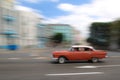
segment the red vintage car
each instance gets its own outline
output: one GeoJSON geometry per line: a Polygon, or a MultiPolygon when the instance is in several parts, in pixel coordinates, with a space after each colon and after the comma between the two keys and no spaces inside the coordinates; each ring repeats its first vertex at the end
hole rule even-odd
{"type": "Polygon", "coordinates": [[[90,61],[94,63],[98,62],[99,60],[107,57],[107,52],[103,50],[95,50],[92,46],[88,46],[74,45],[76,46],[72,46],[69,50],[65,51],[54,51],[53,54],[53,60],[54,60],[62,64],[63,63],[65,63],[67,61],[73,61],[76,60],[74,61],[79,60],[86,60],[90,61]]]}

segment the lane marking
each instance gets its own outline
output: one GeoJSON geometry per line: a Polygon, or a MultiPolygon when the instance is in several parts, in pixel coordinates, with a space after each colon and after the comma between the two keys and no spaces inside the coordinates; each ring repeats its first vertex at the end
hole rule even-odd
{"type": "Polygon", "coordinates": [[[0,58],[1,60],[5,59],[4,60],[6,59],[11,60],[28,60],[32,59],[35,60],[39,59],[44,60],[50,60],[52,58],[46,57],[36,57],[30,58],[32,57],[25,58],[21,58],[14,57],[10,58],[0,58]]]}
{"type": "Polygon", "coordinates": [[[6,58],[9,59],[14,60],[18,60],[22,58],[6,58]]]}
{"type": "Polygon", "coordinates": [[[49,59],[49,57],[37,57],[35,58],[31,58],[34,59],[49,59]]]}
{"type": "Polygon", "coordinates": [[[47,59],[47,57],[37,57],[35,58],[31,58],[34,59],[47,59]]]}
{"type": "Polygon", "coordinates": [[[77,68],[97,68],[97,66],[76,66],[78,67],[74,67],[77,68]]]}
{"type": "Polygon", "coordinates": [[[55,74],[45,74],[45,76],[64,76],[77,75],[84,75],[97,74],[104,74],[104,72],[85,72],[83,73],[67,73],[55,74]]]}
{"type": "Polygon", "coordinates": [[[101,66],[78,66],[74,68],[94,68],[107,67],[119,67],[120,65],[105,65],[101,66]]]}
{"type": "Polygon", "coordinates": [[[33,55],[33,53],[28,56],[39,56],[39,55],[34,53],[33,55]]]}
{"type": "Polygon", "coordinates": [[[120,56],[108,56],[111,58],[120,58],[120,56]]]}

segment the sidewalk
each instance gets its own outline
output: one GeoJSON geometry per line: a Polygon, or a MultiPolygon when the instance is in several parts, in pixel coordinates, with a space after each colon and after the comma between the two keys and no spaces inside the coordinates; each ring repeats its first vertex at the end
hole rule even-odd
{"type": "Polygon", "coordinates": [[[23,48],[16,50],[10,50],[4,49],[0,49],[0,54],[5,54],[16,53],[14,54],[21,53],[39,53],[46,52],[50,52],[58,50],[64,50],[62,49],[66,50],[63,48],[59,48],[55,47],[57,48],[49,47],[47,48],[23,48]]]}
{"type": "Polygon", "coordinates": [[[0,54],[5,54],[16,53],[14,54],[21,53],[36,53],[43,52],[47,50],[46,48],[42,49],[38,48],[34,49],[35,48],[31,49],[33,48],[22,48],[24,49],[13,50],[1,49],[0,50],[0,54]]]}

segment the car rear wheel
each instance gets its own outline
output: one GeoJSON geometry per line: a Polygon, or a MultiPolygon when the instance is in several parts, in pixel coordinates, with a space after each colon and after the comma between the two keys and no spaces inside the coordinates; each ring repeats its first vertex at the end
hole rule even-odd
{"type": "Polygon", "coordinates": [[[58,60],[59,63],[62,64],[66,62],[66,58],[64,57],[60,57],[58,60]]]}
{"type": "Polygon", "coordinates": [[[93,58],[90,60],[94,63],[96,63],[100,60],[97,58],[93,58]]]}

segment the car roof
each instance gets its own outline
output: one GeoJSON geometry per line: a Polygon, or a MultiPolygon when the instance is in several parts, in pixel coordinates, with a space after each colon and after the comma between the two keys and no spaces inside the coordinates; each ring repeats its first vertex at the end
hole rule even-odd
{"type": "Polygon", "coordinates": [[[92,46],[80,45],[74,45],[71,47],[83,47],[92,48],[93,50],[93,47],[92,46]]]}

